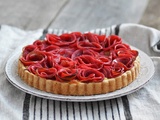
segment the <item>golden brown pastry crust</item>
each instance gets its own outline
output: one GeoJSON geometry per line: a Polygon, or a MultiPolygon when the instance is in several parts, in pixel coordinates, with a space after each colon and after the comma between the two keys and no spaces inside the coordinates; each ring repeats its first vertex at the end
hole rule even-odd
{"type": "Polygon", "coordinates": [[[19,59],[18,66],[18,74],[23,81],[30,86],[40,90],[56,94],[69,95],[88,95],[103,94],[117,90],[122,88],[128,85],[136,79],[138,75],[140,70],[140,66],[139,57],[136,57],[138,58],[134,61],[134,65],[132,68],[121,75],[115,78],[108,79],[106,78],[101,82],[81,83],[83,82],[77,81],[72,83],[70,82],[59,82],[59,81],[42,78],[33,74],[29,72],[26,68],[21,62],[19,59]]]}

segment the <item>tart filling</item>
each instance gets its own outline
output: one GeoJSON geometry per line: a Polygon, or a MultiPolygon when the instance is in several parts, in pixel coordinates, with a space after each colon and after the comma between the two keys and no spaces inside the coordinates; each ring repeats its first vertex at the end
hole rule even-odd
{"type": "Polygon", "coordinates": [[[21,78],[29,85],[40,90],[56,94],[71,95],[90,95],[106,93],[120,89],[126,86],[136,79],[138,75],[140,66],[139,61],[138,55],[138,51],[131,49],[129,45],[123,43],[121,37],[114,35],[109,36],[93,34],[94,33],[86,33],[74,32],[72,33],[66,33],[59,36],[52,34],[47,34],[45,40],[37,40],[31,45],[25,46],[23,50],[22,54],[19,59],[18,66],[18,73],[21,78]]]}

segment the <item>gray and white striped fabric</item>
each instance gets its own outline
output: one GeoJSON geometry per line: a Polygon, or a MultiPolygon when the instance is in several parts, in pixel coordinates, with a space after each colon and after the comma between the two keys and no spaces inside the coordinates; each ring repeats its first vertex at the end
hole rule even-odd
{"type": "Polygon", "coordinates": [[[100,34],[104,34],[108,35],[113,34],[119,35],[128,43],[140,49],[148,54],[152,59],[155,65],[156,70],[154,75],[150,82],[141,89],[129,95],[109,100],[100,101],[92,102],[66,102],[51,100],[46,99],[37,97],[21,91],[10,84],[7,80],[5,73],[5,64],[11,54],[17,47],[21,47],[28,44],[33,42],[36,39],[44,38],[46,33],[51,33],[60,34],[68,31],[63,30],[56,30],[52,29],[44,30],[40,29],[35,31],[24,31],[17,28],[5,25],[1,25],[0,30],[0,67],[1,65],[0,74],[0,119],[3,120],[159,120],[160,118],[160,86],[159,88],[160,80],[160,75],[158,74],[160,71],[160,57],[159,51],[160,46],[159,42],[160,38],[160,31],[145,26],[134,24],[123,24],[119,25],[115,25],[107,28],[93,30],[91,31],[100,34]]]}

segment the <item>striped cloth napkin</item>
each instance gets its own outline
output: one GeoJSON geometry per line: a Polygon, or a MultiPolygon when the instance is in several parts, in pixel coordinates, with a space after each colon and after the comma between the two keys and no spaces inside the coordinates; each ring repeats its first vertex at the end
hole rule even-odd
{"type": "Polygon", "coordinates": [[[152,59],[155,65],[155,73],[151,80],[141,89],[131,94],[117,98],[113,99],[100,101],[90,102],[66,102],[51,100],[34,96],[23,92],[15,87],[9,83],[5,74],[5,65],[10,56],[14,50],[18,47],[26,45],[32,42],[37,39],[44,38],[46,33],[53,33],[60,34],[67,31],[61,30],[57,30],[51,29],[45,30],[41,29],[34,31],[24,31],[20,29],[13,27],[5,25],[0,25],[0,67],[1,65],[0,74],[0,119],[3,120],[160,120],[160,86],[160,73],[160,57],[159,59],[160,51],[160,33],[158,30],[144,26],[136,24],[122,24],[120,25],[115,25],[107,28],[92,30],[97,33],[109,35],[112,34],[120,35],[126,42],[140,49],[149,55],[152,59]]]}

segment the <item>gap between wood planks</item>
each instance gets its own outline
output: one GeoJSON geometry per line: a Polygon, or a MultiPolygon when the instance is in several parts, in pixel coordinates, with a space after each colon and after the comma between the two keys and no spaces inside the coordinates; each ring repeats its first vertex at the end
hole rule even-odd
{"type": "Polygon", "coordinates": [[[49,23],[45,29],[48,29],[58,16],[61,12],[62,10],[63,12],[63,10],[70,0],[67,0],[62,6],[53,18],[49,23]]]}

